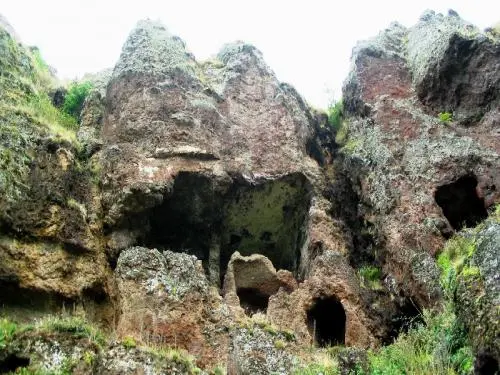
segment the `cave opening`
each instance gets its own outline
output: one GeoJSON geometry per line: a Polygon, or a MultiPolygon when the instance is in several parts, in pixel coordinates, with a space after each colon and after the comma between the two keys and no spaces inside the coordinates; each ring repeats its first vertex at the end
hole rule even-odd
{"type": "Polygon", "coordinates": [[[481,353],[476,356],[475,362],[475,369],[474,373],[481,375],[495,375],[499,373],[499,366],[498,362],[491,354],[481,353]]]}
{"type": "Polygon", "coordinates": [[[221,204],[215,193],[213,184],[208,177],[194,173],[182,172],[176,178],[171,192],[165,196],[163,202],[149,210],[142,217],[142,225],[146,228],[138,239],[138,245],[161,250],[169,250],[177,252],[184,252],[197,257],[203,264],[207,271],[209,266],[210,250],[213,238],[213,233],[218,231],[220,219],[220,208],[221,204]]]}
{"type": "Polygon", "coordinates": [[[464,176],[449,184],[438,187],[435,193],[435,201],[441,208],[450,225],[456,230],[460,230],[464,227],[474,227],[482,221],[487,218],[488,213],[484,205],[484,199],[479,197],[476,189],[478,182],[476,177],[472,175],[464,176]]]}
{"type": "Polygon", "coordinates": [[[269,295],[256,288],[238,288],[237,292],[240,302],[240,306],[244,309],[246,314],[250,316],[256,313],[266,313],[269,301],[269,295]]]}
{"type": "Polygon", "coordinates": [[[0,373],[18,373],[18,370],[24,368],[28,367],[30,363],[30,359],[28,358],[18,356],[14,354],[8,356],[0,362],[0,373]]]}
{"type": "Polygon", "coordinates": [[[345,344],[345,335],[346,317],[344,309],[342,305],[338,299],[332,296],[319,298],[314,301],[312,306],[307,312],[307,322],[308,328],[316,344],[320,347],[324,347],[345,344]]]}
{"type": "Polygon", "coordinates": [[[266,256],[277,269],[285,269],[297,275],[300,261],[302,248],[306,240],[306,219],[310,204],[310,186],[304,175],[297,173],[288,175],[276,180],[264,180],[260,182],[235,181],[225,199],[224,216],[222,227],[220,255],[220,273],[222,282],[230,258],[234,252],[238,251],[242,255],[260,254],[266,256]]]}

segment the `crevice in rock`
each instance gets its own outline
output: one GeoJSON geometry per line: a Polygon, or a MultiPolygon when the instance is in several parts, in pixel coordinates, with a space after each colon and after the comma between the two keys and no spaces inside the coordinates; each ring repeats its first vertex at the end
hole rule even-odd
{"type": "Polygon", "coordinates": [[[341,345],[345,344],[345,339],[346,317],[344,309],[340,301],[334,296],[328,297],[321,297],[314,300],[312,306],[307,312],[307,324],[309,331],[313,337],[316,344],[320,347],[324,347],[336,345],[341,345]]]}
{"type": "Polygon", "coordinates": [[[266,314],[269,300],[269,295],[256,288],[237,288],[237,294],[240,301],[240,306],[244,309],[246,314],[250,316],[256,313],[261,313],[266,314]]]}
{"type": "Polygon", "coordinates": [[[30,362],[30,359],[13,354],[8,356],[4,359],[0,361],[0,373],[17,373],[16,369],[17,370],[21,368],[25,368],[29,366],[30,362]]]}
{"type": "Polygon", "coordinates": [[[481,375],[494,375],[499,373],[499,365],[497,360],[491,355],[487,353],[479,353],[476,357],[474,367],[474,373],[481,375]]]}
{"type": "Polygon", "coordinates": [[[484,199],[479,197],[476,188],[478,183],[477,178],[473,175],[466,175],[449,184],[443,185],[437,188],[435,194],[435,201],[441,208],[450,225],[456,230],[460,230],[464,227],[474,227],[482,221],[487,218],[488,214],[484,204],[484,199]]]}

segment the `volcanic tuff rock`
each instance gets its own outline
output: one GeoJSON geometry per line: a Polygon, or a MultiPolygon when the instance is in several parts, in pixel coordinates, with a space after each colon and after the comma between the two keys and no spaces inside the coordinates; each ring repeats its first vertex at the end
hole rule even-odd
{"type": "MultiPolygon", "coordinates": [[[[211,60],[198,63],[182,42],[157,22],[141,21],[131,33],[114,70],[90,77],[95,86],[83,105],[78,132],[64,131],[40,107],[53,112],[48,95],[56,86],[36,51],[23,47],[7,28],[0,27],[0,281],[0,305],[22,318],[69,310],[101,324],[120,340],[99,347],[79,336],[66,336],[76,328],[66,325],[56,334],[26,330],[7,345],[0,343],[0,368],[28,362],[30,366],[61,365],[60,357],[71,358],[82,373],[129,373],[196,372],[191,363],[145,351],[142,346],[177,346],[197,356],[197,365],[208,370],[223,362],[230,374],[285,372],[300,365],[312,343],[320,346],[345,345],[368,349],[390,342],[422,308],[440,304],[443,295],[435,258],[447,239],[464,226],[471,227],[482,222],[499,202],[499,41],[492,33],[482,33],[453,14],[445,16],[427,12],[413,29],[395,23],[372,40],[360,42],[353,52],[353,66],[343,90],[345,119],[335,135],[325,114],[312,110],[289,84],[280,83],[256,47],[240,42],[228,44],[211,60]],[[39,337],[36,351],[25,349],[35,334],[39,337]],[[362,274],[367,270],[375,270],[369,283],[362,274]]],[[[499,360],[496,308],[498,304],[498,224],[489,220],[475,232],[477,248],[470,261],[481,273],[459,273],[455,298],[460,307],[457,314],[469,329],[478,358],[499,360]]],[[[343,369],[369,366],[363,349],[347,349],[336,356],[343,369]]]]}
{"type": "Polygon", "coordinates": [[[359,214],[371,228],[374,236],[372,256],[378,258],[384,266],[384,271],[395,280],[394,288],[403,292],[422,307],[440,301],[441,292],[438,281],[439,274],[433,258],[453,231],[465,225],[472,227],[487,216],[487,209],[499,201],[500,165],[498,136],[496,95],[489,95],[489,89],[497,87],[499,78],[498,39],[492,39],[453,15],[443,16],[429,12],[424,15],[416,26],[409,30],[396,23],[373,39],[359,44],[353,51],[353,67],[344,87],[345,107],[350,117],[341,131],[344,163],[360,199],[359,214]],[[449,122],[439,120],[438,112],[452,111],[454,120],[449,122]],[[473,121],[466,113],[473,109],[484,113],[473,121]],[[481,59],[486,70],[484,75],[476,66],[476,58],[481,59]],[[451,61],[470,69],[470,75],[462,69],[450,67],[451,61]],[[478,85],[482,85],[469,90],[470,85],[478,85]],[[474,78],[475,73],[482,78],[474,78]]]}

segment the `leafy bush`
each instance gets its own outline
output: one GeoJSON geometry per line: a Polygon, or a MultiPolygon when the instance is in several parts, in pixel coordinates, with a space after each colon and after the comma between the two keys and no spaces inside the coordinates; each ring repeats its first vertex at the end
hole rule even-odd
{"type": "Polygon", "coordinates": [[[85,100],[91,90],[93,86],[91,82],[73,82],[69,87],[66,95],[64,101],[62,109],[65,113],[72,116],[76,119],[78,119],[80,115],[85,100]]]}
{"type": "Polygon", "coordinates": [[[453,115],[449,112],[442,112],[438,114],[438,117],[441,123],[449,123],[453,121],[453,115]]]}
{"type": "Polygon", "coordinates": [[[344,101],[340,100],[339,101],[332,103],[329,107],[327,112],[328,114],[328,121],[331,127],[337,131],[341,128],[343,119],[343,102],[344,101]]]}

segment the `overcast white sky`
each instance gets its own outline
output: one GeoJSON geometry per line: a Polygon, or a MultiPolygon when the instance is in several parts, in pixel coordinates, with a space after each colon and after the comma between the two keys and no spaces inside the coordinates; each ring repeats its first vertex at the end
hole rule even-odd
{"type": "Polygon", "coordinates": [[[333,93],[338,99],[342,82],[348,71],[351,50],[357,40],[371,37],[394,21],[409,26],[417,22],[419,16],[426,9],[433,9],[444,14],[450,8],[454,9],[465,19],[484,29],[500,20],[500,0],[417,0],[409,1],[311,0],[305,1],[241,0],[162,0],[117,1],[95,0],[0,0],[0,11],[9,21],[26,44],[37,45],[48,63],[56,68],[61,78],[72,78],[113,66],[119,56],[123,42],[138,20],[144,18],[160,19],[173,33],[181,37],[187,44],[188,49],[200,60],[215,54],[224,43],[236,40],[244,40],[253,44],[262,51],[267,62],[282,81],[288,82],[295,86],[308,102],[317,107],[326,107],[333,93]]]}

